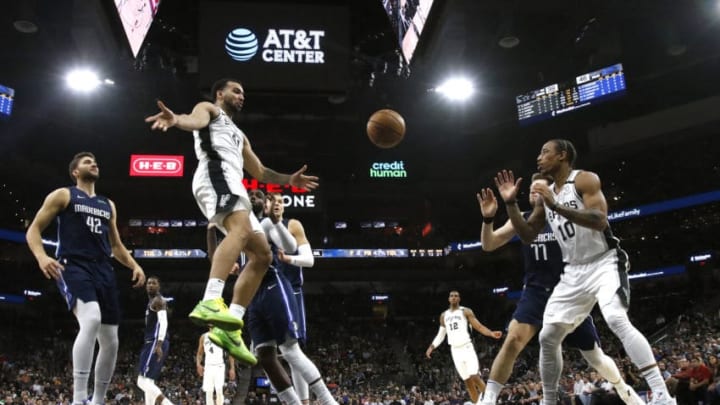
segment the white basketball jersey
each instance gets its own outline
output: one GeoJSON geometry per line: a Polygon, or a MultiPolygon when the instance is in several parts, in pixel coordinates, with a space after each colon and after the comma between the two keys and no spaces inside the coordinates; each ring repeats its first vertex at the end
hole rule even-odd
{"type": "Polygon", "coordinates": [[[243,158],[242,153],[245,136],[243,132],[236,126],[230,117],[221,109],[217,108],[219,115],[210,121],[208,127],[198,130],[193,131],[194,143],[196,156],[199,162],[198,168],[206,164],[210,161],[222,161],[224,168],[228,167],[236,173],[242,180],[243,172],[243,158]]]}
{"type": "Polygon", "coordinates": [[[207,333],[203,335],[204,357],[205,355],[204,363],[205,367],[212,366],[217,366],[224,365],[223,353],[223,349],[211,341],[207,333]]]}
{"type": "MultiPolygon", "coordinates": [[[[554,233],[562,252],[564,262],[571,264],[582,264],[592,260],[612,248],[617,247],[617,239],[613,237],[609,227],[603,232],[575,224],[571,222],[546,206],[545,209],[547,221],[554,233]]],[[[575,179],[581,170],[573,170],[569,175],[565,184],[556,193],[554,183],[549,186],[555,198],[556,203],[573,209],[584,209],[585,205],[575,186],[575,179]]]]}
{"type": "Polygon", "coordinates": [[[447,341],[450,346],[456,347],[464,345],[471,341],[469,330],[468,320],[464,313],[464,307],[460,306],[455,310],[448,309],[443,313],[443,317],[447,335],[447,341]]]}

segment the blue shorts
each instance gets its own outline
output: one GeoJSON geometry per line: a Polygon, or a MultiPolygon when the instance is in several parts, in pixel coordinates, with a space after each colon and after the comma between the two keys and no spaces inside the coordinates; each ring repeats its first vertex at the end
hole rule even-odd
{"type": "Polygon", "coordinates": [[[304,295],[301,287],[299,288],[294,288],[293,292],[295,299],[297,307],[298,318],[297,319],[298,327],[298,331],[302,339],[307,339],[306,328],[306,321],[304,299],[304,295]]]}
{"type": "Polygon", "coordinates": [[[101,324],[119,325],[120,313],[119,295],[116,283],[115,273],[109,258],[105,258],[96,260],[76,257],[64,258],[57,259],[65,267],[56,283],[67,304],[69,310],[72,311],[78,298],[85,302],[98,302],[101,313],[101,324]]]}
{"type": "MultiPolygon", "coordinates": [[[[531,285],[526,287],[523,291],[514,313],[512,317],[518,322],[532,325],[541,328],[543,323],[543,314],[548,300],[553,290],[545,288],[531,285]]],[[[570,347],[582,350],[592,350],[596,342],[599,347],[600,341],[598,335],[591,317],[589,315],[573,332],[566,337],[563,343],[570,347]]]]}
{"type": "Polygon", "coordinates": [[[157,340],[147,341],[144,344],[140,354],[138,370],[138,374],[144,377],[155,380],[159,379],[160,372],[168,355],[169,347],[169,339],[164,339],[162,346],[163,355],[159,359],[155,351],[157,340]]]}
{"type": "Polygon", "coordinates": [[[303,337],[300,333],[297,303],[290,283],[273,269],[269,269],[248,308],[248,326],[253,345],[258,346],[273,341],[278,345],[283,344],[288,338],[301,341],[303,337]]]}

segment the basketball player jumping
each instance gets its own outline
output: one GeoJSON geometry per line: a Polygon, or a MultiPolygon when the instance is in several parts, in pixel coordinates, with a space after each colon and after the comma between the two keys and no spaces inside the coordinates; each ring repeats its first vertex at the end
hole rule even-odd
{"type": "Polygon", "coordinates": [[[456,370],[465,383],[472,402],[477,403],[481,393],[485,391],[485,384],[479,373],[479,362],[469,332],[470,327],[484,335],[499,340],[502,336],[502,331],[492,331],[478,321],[471,309],[460,306],[460,293],[454,289],[448,296],[449,308],[442,313],[439,318],[440,326],[436,336],[426,351],[426,357],[431,358],[432,351],[441,344],[447,333],[447,341],[451,348],[451,353],[456,370]]]}
{"type": "Polygon", "coordinates": [[[595,173],[573,169],[577,151],[571,142],[563,139],[553,139],[544,144],[537,158],[538,171],[552,177],[555,182],[549,186],[536,181],[530,190],[540,196],[526,222],[523,217],[516,200],[521,178],[515,181],[512,171],[500,171],[495,179],[498,190],[505,203],[514,229],[525,243],[531,243],[548,223],[561,249],[565,266],[559,282],[550,296],[543,317],[543,326],[540,332],[540,370],[543,383],[543,405],[556,405],[558,398],[558,386],[563,364],[561,348],[561,341],[583,321],[597,302],[608,326],[621,341],[626,352],[647,382],[652,391],[652,405],[673,405],[677,403],[668,392],[647,340],[631,323],[627,314],[630,298],[627,254],[620,248],[618,239],[612,235],[607,216],[607,203],[601,189],[600,179],[595,173]]]}
{"type": "MultiPolygon", "coordinates": [[[[510,377],[517,357],[542,326],[543,312],[554,286],[558,283],[564,265],[560,248],[551,230],[547,225],[531,244],[522,244],[522,250],[525,267],[525,274],[523,291],[508,328],[508,334],[492,365],[485,392],[480,405],[494,405],[501,390],[510,377]]],[[[615,362],[603,352],[599,345],[599,338],[591,317],[587,316],[577,328],[564,339],[563,343],[580,350],[585,360],[613,385],[621,399],[628,405],[642,405],[643,401],[632,388],[625,383],[615,362]]],[[[492,251],[510,242],[516,234],[510,219],[498,229],[493,229],[493,220],[498,207],[496,199],[491,188],[483,189],[477,196],[483,218],[483,224],[481,230],[481,241],[483,250],[492,251]]],[[[532,177],[532,184],[541,183],[550,184],[552,178],[536,173],[532,177]]],[[[530,206],[533,206],[538,197],[536,193],[530,192],[530,206]]],[[[527,218],[528,213],[522,215],[527,218]]]]}
{"type": "Polygon", "coordinates": [[[82,404],[88,399],[88,381],[92,364],[96,340],[100,344],[95,366],[95,381],[91,404],[103,404],[109,383],[114,372],[118,346],[118,327],[120,316],[118,292],[112,262],[113,257],[131,270],[135,288],[143,287],[145,280],[144,272],[120,240],[116,222],[117,214],[115,205],[112,201],[95,193],[95,184],[99,177],[99,170],[94,155],[89,152],[80,152],[74,156],[69,166],[69,173],[76,186],[57,189],[49,194],[28,229],[26,236],[28,245],[45,277],[54,279],[80,326],[72,349],[73,382],[73,404],[82,404]],[[58,235],[58,244],[54,259],[46,254],[41,235],[53,219],[57,219],[58,235]]]}
{"type": "Polygon", "coordinates": [[[317,187],[317,177],[304,175],[307,165],[292,174],[282,174],[264,166],[254,152],[247,137],[231,120],[242,109],[245,98],[243,86],[237,80],[221,79],[213,85],[211,92],[215,103],[199,102],[190,114],[175,114],[158,100],[159,113],[146,118],[146,122],[152,123],[151,129],[165,131],[173,126],[193,133],[196,153],[199,163],[194,175],[192,188],[196,200],[204,215],[226,235],[213,256],[209,277],[203,299],[189,315],[194,322],[218,327],[223,330],[221,346],[237,359],[252,366],[257,361],[244,344],[241,335],[242,319],[247,307],[272,260],[270,249],[264,234],[255,232],[260,229],[257,219],[252,216],[249,198],[242,182],[244,169],[261,182],[292,185],[304,189],[313,189],[317,187]],[[234,287],[232,302],[228,310],[221,295],[227,278],[235,262],[244,250],[249,260],[234,287]]]}

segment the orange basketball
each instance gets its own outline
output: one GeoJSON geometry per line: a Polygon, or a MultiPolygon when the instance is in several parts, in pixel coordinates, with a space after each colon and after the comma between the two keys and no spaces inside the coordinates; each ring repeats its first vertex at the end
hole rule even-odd
{"type": "Polygon", "coordinates": [[[381,109],[371,115],[367,123],[367,134],[372,143],[381,148],[391,148],[399,144],[404,138],[406,128],[404,119],[400,114],[393,110],[389,109],[381,109]]]}

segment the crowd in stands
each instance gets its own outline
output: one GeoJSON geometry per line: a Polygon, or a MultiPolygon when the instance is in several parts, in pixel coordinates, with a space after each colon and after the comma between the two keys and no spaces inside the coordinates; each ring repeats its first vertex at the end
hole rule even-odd
{"type": "MultiPolygon", "coordinates": [[[[397,305],[388,313],[377,312],[367,317],[348,316],[341,304],[332,312],[318,310],[331,307],[334,297],[311,296],[308,301],[322,303],[309,305],[309,333],[307,351],[321,370],[330,389],[342,405],[458,405],[468,402],[468,396],[455,370],[446,345],[441,346],[430,360],[425,358],[424,351],[437,329],[437,314],[443,309],[435,304],[424,317],[403,316],[414,312],[397,305]]],[[[682,294],[673,302],[682,310],[658,317],[659,312],[651,310],[669,297],[661,294],[654,296],[641,288],[630,316],[644,321],[639,323],[653,344],[655,354],[670,387],[680,405],[717,404],[720,373],[717,357],[720,353],[720,320],[716,309],[696,303],[693,310],[687,310],[688,297],[682,294]],[[709,376],[705,382],[698,383],[702,376],[709,376]]],[[[43,405],[67,404],[71,396],[72,379],[70,356],[75,325],[68,314],[65,320],[53,322],[51,329],[36,319],[2,319],[14,325],[0,332],[0,401],[4,404],[43,405]]],[[[174,403],[190,405],[204,403],[200,377],[195,372],[194,358],[200,331],[177,314],[171,320],[171,343],[170,354],[158,384],[174,403]]],[[[611,386],[596,375],[574,351],[566,351],[562,383],[565,405],[600,405],[620,403],[611,386]]],[[[135,385],[138,350],[141,346],[141,320],[126,320],[121,326],[121,346],[115,375],[108,394],[107,404],[141,404],[142,397],[135,385]]],[[[513,377],[500,396],[501,404],[538,405],[542,392],[537,366],[538,346],[535,340],[520,356],[514,370],[513,377]]],[[[627,382],[643,394],[647,387],[625,355],[620,344],[598,317],[603,349],[616,360],[627,382]]],[[[227,403],[255,405],[279,403],[266,387],[255,387],[255,378],[250,378],[248,394],[240,382],[227,382],[226,393],[227,403]]],[[[475,342],[483,374],[486,378],[500,343],[478,335],[475,342]]],[[[501,327],[501,316],[479,308],[475,312],[486,325],[501,327]]],[[[254,369],[251,376],[260,376],[262,371],[254,369]]]]}

